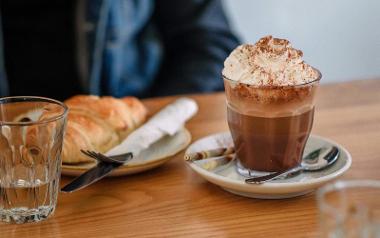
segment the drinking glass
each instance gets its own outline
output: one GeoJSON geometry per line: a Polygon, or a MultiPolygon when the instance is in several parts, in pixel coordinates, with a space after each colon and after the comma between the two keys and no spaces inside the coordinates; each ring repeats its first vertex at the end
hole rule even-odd
{"type": "Polygon", "coordinates": [[[380,180],[348,180],[346,181],[339,181],[335,183],[327,185],[317,191],[317,201],[320,213],[320,229],[322,237],[335,238],[343,237],[346,238],[371,238],[380,237],[380,180]]]}
{"type": "Polygon", "coordinates": [[[45,219],[54,212],[56,206],[59,187],[61,164],[61,153],[68,108],[62,103],[52,99],[37,97],[21,96],[19,97],[12,97],[0,98],[0,220],[5,222],[22,223],[39,221],[45,219]]]}
{"type": "Polygon", "coordinates": [[[242,175],[248,177],[267,174],[270,172],[277,172],[292,168],[300,164],[302,159],[303,151],[312,128],[315,102],[314,100],[321,76],[318,70],[319,77],[313,81],[299,85],[281,86],[273,86],[267,85],[259,86],[246,84],[241,82],[236,82],[223,76],[227,102],[227,116],[229,128],[233,139],[238,162],[237,167],[238,172],[242,175]]]}

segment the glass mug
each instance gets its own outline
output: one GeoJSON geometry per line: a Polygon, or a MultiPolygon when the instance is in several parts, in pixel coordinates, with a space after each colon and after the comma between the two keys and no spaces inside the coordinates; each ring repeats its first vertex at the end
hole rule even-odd
{"type": "Polygon", "coordinates": [[[51,99],[39,97],[14,97],[0,98],[0,220],[6,222],[20,223],[40,221],[50,216],[55,210],[59,188],[61,165],[61,153],[68,109],[64,104],[58,101],[51,99]]]}
{"type": "Polygon", "coordinates": [[[311,82],[300,85],[290,86],[256,86],[233,81],[223,76],[227,102],[227,117],[229,127],[233,140],[237,157],[237,169],[240,174],[247,177],[265,174],[269,172],[276,172],[285,170],[296,166],[301,163],[303,152],[313,124],[314,108],[314,99],[322,75],[319,73],[319,78],[311,82]]]}

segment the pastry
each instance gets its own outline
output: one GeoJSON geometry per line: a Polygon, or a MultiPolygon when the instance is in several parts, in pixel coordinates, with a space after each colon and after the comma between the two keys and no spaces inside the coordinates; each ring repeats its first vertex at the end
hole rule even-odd
{"type": "MultiPolygon", "coordinates": [[[[119,99],[111,97],[101,97],[89,95],[77,95],[65,101],[68,109],[67,121],[61,156],[64,164],[75,164],[94,161],[80,152],[80,150],[89,150],[104,153],[124,140],[128,134],[142,124],[145,120],[147,115],[147,111],[144,105],[137,98],[131,97],[126,97],[119,99]]],[[[47,159],[54,154],[59,154],[60,146],[61,143],[56,139],[61,136],[53,136],[59,133],[63,133],[63,131],[57,132],[50,132],[54,129],[61,127],[55,123],[63,123],[62,119],[45,124],[36,124],[27,127],[25,139],[25,148],[28,156],[36,161],[47,159]]],[[[53,105],[47,105],[38,110],[32,110],[15,118],[15,122],[23,120],[34,121],[48,120],[56,117],[62,114],[62,109],[53,105]]]]}
{"type": "Polygon", "coordinates": [[[142,124],[146,120],[147,111],[144,105],[137,98],[131,97],[126,97],[119,99],[111,97],[101,97],[89,95],[78,95],[66,100],[65,103],[69,109],[67,120],[67,124],[62,153],[62,163],[73,164],[92,161],[91,159],[81,153],[80,150],[91,150],[103,153],[107,151],[125,139],[128,134],[142,124]]]}

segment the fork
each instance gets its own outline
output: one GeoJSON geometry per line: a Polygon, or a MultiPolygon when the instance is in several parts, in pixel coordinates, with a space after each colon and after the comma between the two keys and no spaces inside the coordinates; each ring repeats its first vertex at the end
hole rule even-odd
{"type": "Polygon", "coordinates": [[[82,153],[92,158],[97,160],[98,162],[115,163],[122,164],[132,159],[133,158],[133,154],[129,152],[118,155],[112,156],[107,156],[101,153],[93,151],[87,150],[80,150],[82,153]]]}

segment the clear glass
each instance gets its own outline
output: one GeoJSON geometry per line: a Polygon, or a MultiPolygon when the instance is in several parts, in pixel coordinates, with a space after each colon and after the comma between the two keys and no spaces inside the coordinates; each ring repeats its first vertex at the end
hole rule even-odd
{"type": "Polygon", "coordinates": [[[320,74],[319,78],[311,82],[300,85],[290,86],[256,86],[233,81],[224,77],[224,81],[227,103],[227,115],[228,123],[235,147],[238,163],[238,172],[244,176],[250,177],[257,175],[262,175],[266,173],[282,171],[298,165],[301,161],[304,148],[312,128],[314,112],[314,100],[321,76],[320,74]]]}
{"type": "Polygon", "coordinates": [[[56,206],[59,187],[61,164],[61,160],[60,156],[61,152],[66,122],[67,108],[64,104],[58,101],[51,99],[39,97],[23,97],[14,97],[0,98],[0,221],[16,223],[35,222],[45,219],[54,212],[56,206]]]}
{"type": "Polygon", "coordinates": [[[331,238],[338,238],[342,237],[347,238],[380,238],[380,180],[349,180],[347,181],[339,181],[335,183],[327,185],[317,191],[317,200],[320,213],[320,229],[322,237],[331,238]]]}

